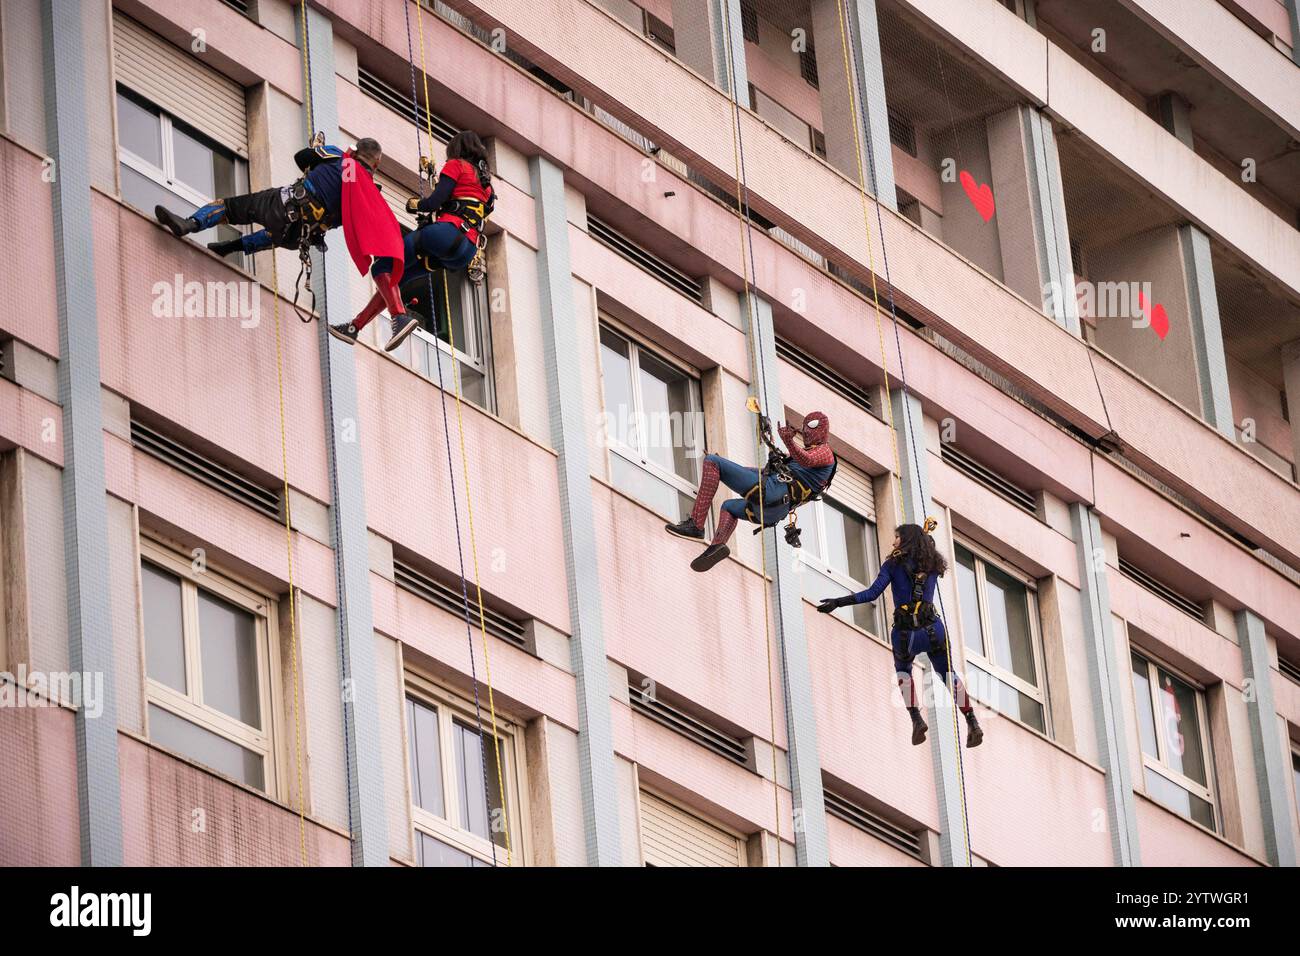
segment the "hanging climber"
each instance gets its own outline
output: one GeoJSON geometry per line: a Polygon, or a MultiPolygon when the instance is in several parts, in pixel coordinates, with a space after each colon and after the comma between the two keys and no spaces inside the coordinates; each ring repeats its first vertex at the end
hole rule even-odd
{"type": "MultiPolygon", "coordinates": [[[[396,287],[402,272],[400,228],[372,176],[383,156],[379,142],[364,137],[349,151],[325,144],[319,132],[311,144],[294,155],[295,162],[304,175],[291,185],[220,199],[201,207],[190,217],[180,217],[161,205],[155,208],[156,219],[178,237],[206,229],[223,222],[235,225],[258,224],[264,228],[230,240],[210,242],[207,247],[222,256],[238,251],[251,254],[274,246],[305,251],[312,244],[323,248],[325,232],[341,225],[350,254],[363,275],[369,268],[379,290],[375,296],[399,314],[404,310],[396,287]]],[[[330,328],[332,333],[347,341],[355,340],[355,334],[346,333],[347,324],[330,328]]]]}
{"type": "MultiPolygon", "coordinates": [[[[456,134],[447,145],[447,158],[433,191],[423,198],[411,197],[406,204],[407,211],[419,215],[419,227],[407,234],[404,242],[405,264],[404,284],[413,302],[429,295],[429,275],[436,270],[458,271],[465,268],[474,284],[481,282],[485,271],[482,229],[496,202],[486,147],[475,132],[466,130],[456,134]]],[[[384,348],[389,351],[397,348],[419,324],[414,315],[408,315],[393,321],[392,336],[384,348]]]]}
{"type": "MultiPolygon", "coordinates": [[[[744,497],[726,500],[722,506],[715,534],[704,552],[691,562],[692,569],[704,573],[731,554],[727,542],[740,518],[762,524],[756,533],[779,522],[800,505],[819,496],[830,485],[837,463],[829,443],[829,420],[823,412],[809,412],[798,433],[803,443],[795,439],[796,429],[784,422],[777,431],[789,452],[783,452],[771,443],[770,428],[765,417],[760,417],[764,440],[769,448],[769,459],[761,474],[762,486],[760,502],[760,473],[758,469],[745,467],[715,454],[705,456],[701,482],[692,513],[680,522],[665,526],[668,533],[694,540],[704,540],[704,524],[720,481],[744,497]]],[[[798,547],[797,532],[792,535],[787,529],[787,541],[798,547]]],[[[758,407],[751,398],[751,411],[758,407]]]]}
{"type": "MultiPolygon", "coordinates": [[[[897,529],[891,554],[883,563],[876,581],[864,591],[842,597],[823,599],[818,606],[818,612],[830,613],[839,608],[874,601],[890,586],[895,609],[891,637],[897,681],[912,722],[912,744],[917,745],[925,741],[928,728],[918,706],[912,674],[915,654],[926,652],[936,673],[946,685],[949,668],[948,637],[943,621],[939,618],[933,601],[938,579],[947,571],[947,563],[938,551],[930,533],[938,523],[928,517],[924,528],[915,524],[902,524],[897,529]]],[[[976,747],[983,741],[983,733],[960,677],[953,673],[952,692],[968,726],[967,747],[976,747]]]]}

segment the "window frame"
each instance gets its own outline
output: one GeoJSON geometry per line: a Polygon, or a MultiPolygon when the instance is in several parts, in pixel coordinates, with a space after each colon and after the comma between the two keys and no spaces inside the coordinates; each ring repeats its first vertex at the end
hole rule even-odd
{"type": "MultiPolygon", "coordinates": [[[[1147,666],[1147,677],[1150,694],[1149,701],[1155,729],[1158,757],[1151,757],[1142,747],[1140,720],[1134,728],[1144,770],[1150,770],[1166,780],[1209,804],[1214,823],[1210,830],[1218,835],[1223,822],[1222,811],[1216,798],[1217,782],[1212,739],[1210,733],[1209,706],[1205,687],[1178,669],[1169,665],[1151,653],[1130,643],[1129,657],[1142,660],[1147,666]],[[1168,730],[1160,704],[1159,673],[1162,669],[1191,689],[1195,695],[1197,727],[1202,743],[1202,760],[1206,769],[1206,784],[1202,784],[1168,767],[1162,760],[1169,747],[1168,730]]],[[[1155,803],[1199,827],[1205,827],[1199,821],[1172,808],[1148,792],[1144,773],[1141,792],[1155,803]]],[[[1132,667],[1130,662],[1129,683],[1135,709],[1139,705],[1132,679],[1132,667]]]]}
{"type": "Polygon", "coordinates": [[[265,772],[263,789],[237,780],[233,782],[279,800],[284,782],[282,744],[284,737],[280,699],[281,675],[277,601],[208,566],[201,575],[193,571],[192,563],[163,542],[141,535],[136,564],[137,615],[142,681],[142,726],[149,743],[226,779],[233,779],[195,758],[154,741],[150,728],[149,709],[151,704],[256,754],[263,758],[265,772]],[[257,729],[202,702],[202,664],[197,602],[199,590],[204,590],[252,614],[255,624],[260,707],[263,718],[263,730],[257,729]],[[149,676],[141,570],[146,562],[178,578],[181,585],[182,641],[185,657],[187,692],[181,692],[149,676]]]}
{"type": "MultiPolygon", "coordinates": [[[[502,779],[510,841],[510,854],[504,848],[459,826],[460,810],[453,732],[457,724],[472,731],[476,725],[474,705],[446,688],[413,671],[407,670],[401,697],[407,800],[411,815],[412,837],[411,850],[415,861],[419,859],[419,834],[423,833],[484,863],[491,864],[495,844],[497,863],[505,867],[512,856],[515,866],[530,866],[530,849],[523,822],[528,818],[525,750],[522,739],[524,728],[498,712],[495,717],[502,761],[502,779]],[[415,804],[411,775],[412,752],[406,708],[408,698],[435,710],[438,714],[440,771],[445,818],[415,804]]],[[[489,739],[493,734],[490,724],[482,726],[484,736],[489,739]]]]}
{"type": "MultiPolygon", "coordinates": [[[[836,497],[832,492],[827,492],[821,499],[811,502],[811,509],[806,504],[801,511],[801,521],[812,515],[810,523],[816,522],[817,541],[824,547],[826,540],[826,510],[832,506],[863,522],[874,541],[864,542],[865,560],[870,580],[858,582],[846,573],[832,568],[822,554],[813,554],[807,545],[801,546],[796,553],[798,562],[810,566],[814,570],[852,593],[857,593],[868,588],[879,574],[879,529],[876,523],[836,497]]],[[[878,632],[865,629],[855,622],[837,618],[885,644],[890,643],[882,602],[872,602],[870,613],[878,632]]]]}
{"type": "MultiPolygon", "coordinates": [[[[149,179],[161,188],[198,207],[222,197],[204,197],[195,189],[175,177],[175,159],[173,133],[176,122],[188,128],[186,134],[212,147],[211,137],[193,129],[152,100],[120,82],[114,82],[114,110],[116,116],[118,96],[123,96],[142,108],[156,113],[160,123],[160,145],[163,163],[161,167],[131,151],[117,138],[117,161],[149,179]]],[[[241,194],[249,190],[249,173],[247,160],[225,146],[215,145],[231,155],[235,170],[236,193],[241,194]]],[[[231,226],[245,235],[248,227],[231,226]]],[[[121,189],[119,177],[119,197],[121,189]]]]}
{"type": "MultiPolygon", "coordinates": [[[[629,364],[632,369],[631,381],[632,413],[640,448],[632,448],[621,441],[611,431],[606,434],[606,467],[611,485],[618,489],[609,455],[617,454],[626,462],[647,472],[681,494],[694,498],[699,488],[699,481],[692,482],[661,467],[645,453],[644,429],[640,426],[645,412],[640,377],[640,353],[645,350],[654,358],[681,373],[692,382],[690,415],[704,424],[703,386],[700,375],[692,368],[648,344],[603,310],[598,310],[596,346],[598,358],[602,412],[610,413],[605,404],[603,345],[600,340],[600,332],[605,328],[629,344],[629,364]]],[[[707,445],[705,434],[695,436],[694,458],[697,463],[697,473],[701,473],[707,445]]]]}
{"type": "Polygon", "coordinates": [[[973,666],[1037,702],[1043,710],[1043,732],[983,699],[976,693],[968,674],[967,684],[970,696],[996,712],[1034,732],[1053,738],[1054,731],[1047,680],[1037,582],[988,550],[963,537],[954,534],[952,564],[957,562],[956,548],[960,547],[971,553],[975,560],[976,596],[980,617],[978,623],[982,644],[987,648],[991,646],[990,636],[982,627],[990,618],[987,600],[987,584],[986,565],[990,564],[1025,587],[1031,646],[1036,674],[1040,676],[1041,686],[1037,687],[973,649],[966,640],[968,623],[964,620],[959,590],[961,584],[954,579],[953,586],[958,595],[956,612],[961,629],[963,658],[968,671],[973,666]]]}
{"type": "MultiPolygon", "coordinates": [[[[492,346],[488,282],[485,276],[485,281],[477,285],[462,278],[460,292],[462,316],[474,320],[462,322],[467,331],[466,338],[473,338],[472,342],[457,342],[455,348],[418,324],[411,335],[429,347],[436,347],[441,355],[468,366],[484,377],[487,401],[485,406],[479,406],[470,399],[470,403],[495,415],[497,410],[492,346]]],[[[408,353],[410,367],[436,383],[437,370],[429,366],[427,351],[418,359],[414,347],[408,353]]],[[[385,191],[407,198],[413,198],[417,195],[390,178],[382,175],[376,179],[385,187],[385,191]]],[[[416,217],[401,208],[394,208],[394,213],[400,225],[412,230],[416,228],[416,217]]],[[[436,276],[431,276],[436,294],[439,282],[436,276]]],[[[452,369],[453,375],[459,375],[463,387],[464,376],[456,369],[452,369]]]]}

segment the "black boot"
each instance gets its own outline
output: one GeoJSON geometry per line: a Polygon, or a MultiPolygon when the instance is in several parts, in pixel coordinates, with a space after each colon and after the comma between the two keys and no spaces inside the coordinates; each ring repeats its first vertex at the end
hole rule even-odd
{"type": "Polygon", "coordinates": [[[688,515],[686,518],[676,524],[667,524],[664,529],[673,535],[694,540],[703,540],[704,532],[695,522],[692,516],[688,515]]]}
{"type": "Polygon", "coordinates": [[[359,331],[355,324],[351,322],[346,322],[328,326],[328,333],[350,345],[354,344],[358,338],[359,331]]]}
{"type": "Polygon", "coordinates": [[[242,237],[237,237],[232,239],[223,241],[214,241],[207,244],[208,249],[223,257],[243,250],[242,237]]]}
{"type": "Polygon", "coordinates": [[[710,544],[703,553],[691,562],[691,568],[698,572],[706,572],[730,555],[729,547],[724,544],[710,544]]]}
{"type": "Polygon", "coordinates": [[[912,736],[911,741],[914,746],[919,745],[925,741],[928,727],[918,708],[909,708],[909,712],[912,722],[912,736]]]}
{"type": "Polygon", "coordinates": [[[156,205],[155,210],[155,216],[157,220],[171,231],[177,237],[200,231],[200,225],[194,218],[190,217],[183,218],[176,215],[162,205],[156,205]]]}
{"type": "Polygon", "coordinates": [[[967,748],[971,748],[979,746],[983,740],[983,732],[978,722],[974,709],[972,708],[964,713],[968,727],[968,735],[966,743],[967,748]]]}

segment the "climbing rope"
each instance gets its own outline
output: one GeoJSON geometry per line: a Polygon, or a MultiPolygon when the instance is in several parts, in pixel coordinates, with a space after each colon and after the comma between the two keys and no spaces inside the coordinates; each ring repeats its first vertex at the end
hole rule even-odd
{"type": "MultiPolygon", "coordinates": [[[[765,480],[762,467],[765,460],[762,423],[766,414],[765,400],[767,388],[765,361],[757,333],[758,309],[751,279],[756,271],[753,250],[753,225],[750,213],[739,105],[734,72],[734,50],[730,16],[724,13],[724,34],[728,87],[731,93],[732,144],[740,219],[739,228],[744,299],[749,321],[749,344],[757,380],[751,410],[755,412],[756,462],[758,473],[758,491],[761,568],[763,584],[763,612],[771,750],[776,846],[775,865],[780,866],[781,841],[782,837],[777,764],[774,676],[772,648],[769,577],[768,572],[764,504],[765,480]]],[[[780,560],[775,565],[776,594],[780,594],[780,560]]],[[[788,677],[784,653],[781,658],[783,675],[788,677]]],[[[791,743],[787,742],[787,761],[791,743]]]]}
{"type": "MultiPolygon", "coordinates": [[[[852,117],[859,190],[861,197],[868,252],[868,266],[880,348],[881,364],[885,385],[885,398],[899,492],[895,502],[899,520],[905,517],[902,512],[902,474],[889,385],[888,364],[883,341],[881,307],[874,258],[863,157],[862,134],[857,118],[861,116],[849,56],[848,32],[843,0],[836,0],[839,31],[852,117]]],[[[875,200],[877,229],[880,233],[888,306],[892,323],[899,368],[900,389],[903,400],[903,417],[906,425],[915,475],[920,476],[921,466],[913,424],[897,313],[888,261],[879,196],[875,200]]],[[[950,629],[944,626],[944,648],[948,663],[948,689],[953,701],[952,717],[957,756],[957,774],[960,790],[965,849],[968,866],[972,856],[966,787],[955,688],[957,678],[955,660],[951,652],[950,629]]],[[[867,160],[874,170],[874,152],[871,140],[867,136],[866,148],[867,160]]],[[[941,619],[947,620],[941,589],[936,587],[941,619]]]]}
{"type": "MultiPolygon", "coordinates": [[[[444,305],[452,354],[455,405],[474,579],[488,699],[490,722],[508,865],[513,865],[513,849],[510,831],[508,798],[503,783],[503,773],[483,603],[464,430],[459,365],[455,357],[455,333],[451,314],[448,273],[443,268],[444,305]]],[[[482,757],[485,807],[491,823],[490,784],[487,775],[486,749],[470,616],[470,605],[458,506],[441,351],[435,348],[440,396],[462,596],[462,608],[468,642],[476,721],[482,757]]],[[[429,103],[422,11],[416,7],[420,47],[420,69],[423,80],[428,156],[432,162],[434,140],[429,103]]],[[[420,132],[418,124],[419,108],[415,76],[415,64],[408,3],[404,5],[413,110],[417,120],[416,136],[417,156],[421,155],[420,132]]],[[[432,271],[427,275],[430,318],[436,318],[432,271]]],[[[498,864],[495,840],[490,839],[494,867],[498,864]]],[[[426,170],[421,163],[420,177],[423,185],[426,170]]],[[[427,174],[432,182],[433,174],[431,165],[427,174]]]]}
{"type": "MultiPolygon", "coordinates": [[[[300,23],[302,40],[301,49],[307,134],[309,141],[315,141],[314,117],[311,94],[310,33],[305,0],[299,0],[300,23]]],[[[338,626],[341,634],[346,628],[348,598],[346,588],[339,585],[337,602],[338,626]]],[[[351,739],[353,718],[350,699],[345,698],[342,710],[345,740],[351,739]]],[[[338,642],[340,683],[350,680],[344,642],[341,638],[338,642]]],[[[332,390],[328,385],[324,390],[326,420],[331,424],[335,421],[332,390]]],[[[336,582],[343,583],[342,555],[336,546],[333,550],[336,582]]],[[[343,749],[345,764],[345,779],[352,780],[350,748],[346,745],[343,749]]],[[[348,830],[350,837],[354,834],[353,801],[348,798],[348,830]]],[[[331,488],[338,486],[332,451],[329,458],[331,488]]],[[[274,246],[270,251],[274,278],[278,287],[278,269],[276,265],[274,246]]],[[[326,331],[322,328],[319,335],[326,336],[326,331]]],[[[325,348],[331,347],[326,339],[325,348]]],[[[286,493],[286,511],[288,506],[286,493]]]]}

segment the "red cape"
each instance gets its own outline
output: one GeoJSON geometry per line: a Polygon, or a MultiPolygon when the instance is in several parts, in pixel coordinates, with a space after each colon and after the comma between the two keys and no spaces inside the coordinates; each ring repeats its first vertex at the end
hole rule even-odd
{"type": "Polygon", "coordinates": [[[399,226],[392,211],[376,186],[369,171],[348,150],[342,162],[342,227],[349,252],[360,273],[364,275],[370,269],[372,258],[384,256],[393,258],[394,262],[392,273],[394,281],[400,280],[404,263],[404,246],[399,226]]]}

